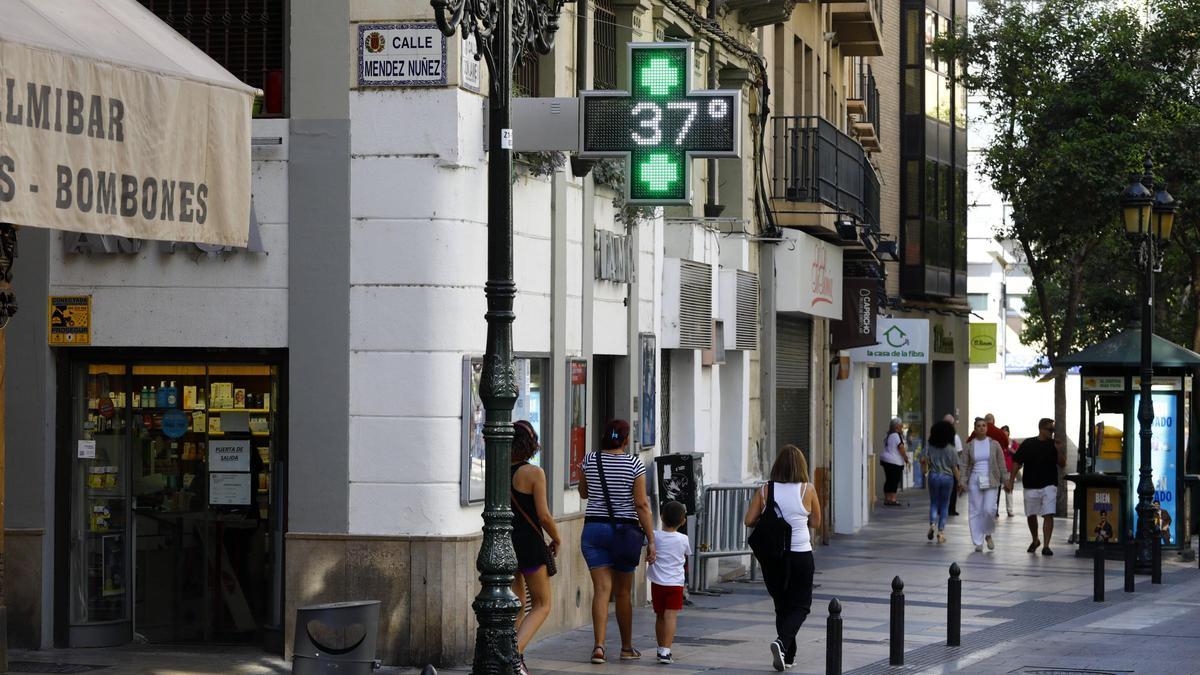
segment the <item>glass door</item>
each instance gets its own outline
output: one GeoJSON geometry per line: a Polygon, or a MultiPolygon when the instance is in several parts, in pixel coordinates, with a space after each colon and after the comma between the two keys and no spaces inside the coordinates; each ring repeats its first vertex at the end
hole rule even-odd
{"type": "Polygon", "coordinates": [[[71,438],[70,617],[69,640],[72,647],[111,646],[129,642],[132,636],[130,604],[130,544],[128,487],[129,475],[128,412],[126,406],[128,399],[126,367],[117,365],[90,365],[75,367],[71,374],[71,438]]]}

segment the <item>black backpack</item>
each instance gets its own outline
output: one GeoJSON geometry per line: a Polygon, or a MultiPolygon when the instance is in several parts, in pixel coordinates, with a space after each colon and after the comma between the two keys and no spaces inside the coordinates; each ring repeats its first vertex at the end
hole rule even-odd
{"type": "Polygon", "coordinates": [[[759,562],[765,569],[774,565],[785,557],[791,548],[792,528],[780,514],[774,496],[774,481],[767,483],[767,495],[764,511],[753,531],[746,541],[759,562]]]}

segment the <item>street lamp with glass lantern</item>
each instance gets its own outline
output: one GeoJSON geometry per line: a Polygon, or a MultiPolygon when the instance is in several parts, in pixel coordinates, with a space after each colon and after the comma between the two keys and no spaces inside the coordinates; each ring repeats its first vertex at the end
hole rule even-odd
{"type": "Polygon", "coordinates": [[[1127,237],[1138,249],[1142,275],[1140,398],[1138,411],[1140,462],[1138,487],[1137,524],[1138,559],[1139,567],[1144,569],[1152,564],[1153,539],[1159,535],[1154,526],[1153,486],[1151,456],[1152,428],[1154,417],[1152,394],[1153,367],[1151,346],[1154,327],[1153,299],[1154,295],[1154,273],[1161,268],[1162,253],[1170,237],[1177,204],[1163,185],[1155,190],[1153,179],[1153,165],[1149,154],[1146,154],[1142,179],[1132,181],[1124,190],[1120,199],[1122,218],[1127,237]]]}

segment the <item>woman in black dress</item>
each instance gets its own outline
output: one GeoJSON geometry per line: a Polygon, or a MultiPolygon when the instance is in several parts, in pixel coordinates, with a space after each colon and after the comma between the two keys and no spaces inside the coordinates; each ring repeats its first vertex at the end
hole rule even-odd
{"type": "Polygon", "coordinates": [[[545,543],[543,531],[550,536],[549,550],[556,556],[560,540],[555,521],[547,505],[547,483],[544,471],[539,467],[528,463],[540,449],[537,433],[528,421],[520,420],[513,424],[514,436],[511,456],[513,524],[512,539],[518,563],[512,589],[522,603],[522,610],[516,618],[518,662],[513,665],[517,675],[528,675],[523,656],[525,648],[549,615],[551,599],[551,584],[545,565],[545,543]],[[525,606],[526,588],[529,592],[531,606],[525,606]]]}

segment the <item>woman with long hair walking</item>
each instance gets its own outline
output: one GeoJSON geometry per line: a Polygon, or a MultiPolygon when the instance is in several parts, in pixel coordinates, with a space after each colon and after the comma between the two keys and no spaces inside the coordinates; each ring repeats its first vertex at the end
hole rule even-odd
{"type": "Polygon", "coordinates": [[[612,420],[606,426],[601,441],[601,449],[587,455],[581,465],[580,496],[588,500],[581,544],[582,552],[589,569],[593,588],[592,613],[594,640],[591,662],[600,665],[607,661],[605,646],[609,600],[615,599],[617,622],[621,639],[620,660],[640,659],[640,652],[632,645],[632,585],[644,542],[647,547],[646,560],[652,564],[656,556],[652,515],[646,492],[646,470],[640,459],[627,453],[630,427],[625,420],[612,420]]]}
{"type": "Polygon", "coordinates": [[[556,556],[561,541],[553,516],[548,508],[546,476],[543,469],[528,462],[540,451],[537,433],[528,421],[520,420],[513,423],[514,435],[511,456],[511,502],[514,508],[512,540],[519,565],[511,588],[523,605],[516,619],[517,637],[517,657],[513,671],[518,675],[528,675],[523,656],[526,647],[549,616],[552,594],[546,555],[556,556]],[[526,589],[531,600],[531,607],[525,608],[526,589]],[[543,532],[550,535],[550,544],[545,544],[543,532]]]}
{"type": "MultiPolygon", "coordinates": [[[[985,543],[989,551],[995,549],[992,535],[994,531],[998,504],[997,491],[1003,485],[1005,464],[1001,447],[994,439],[987,437],[988,426],[984,418],[976,417],[974,424],[974,433],[964,449],[961,470],[969,497],[969,522],[972,539],[976,552],[982,551],[985,543]]],[[[959,489],[963,490],[961,483],[959,489]]]]}
{"type": "Polygon", "coordinates": [[[776,509],[775,514],[783,519],[791,529],[791,541],[783,559],[763,568],[765,584],[774,602],[776,618],[777,636],[769,645],[773,666],[777,672],[794,665],[797,651],[796,635],[810,612],[815,565],[809,527],[819,529],[822,522],[820,501],[810,481],[807,462],[803,454],[796,446],[786,445],[779,452],[771,470],[770,481],[755,493],[743,520],[748,527],[756,527],[769,504],[776,509]]]}
{"type": "Polygon", "coordinates": [[[949,422],[942,420],[934,424],[930,430],[928,448],[923,458],[924,467],[928,474],[928,485],[930,500],[929,528],[926,539],[933,540],[936,531],[938,544],[945,543],[944,532],[951,496],[958,481],[959,471],[959,459],[955,442],[956,432],[954,426],[949,422]]]}

